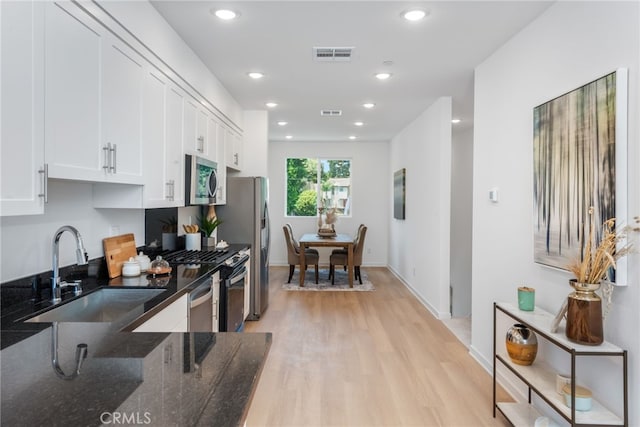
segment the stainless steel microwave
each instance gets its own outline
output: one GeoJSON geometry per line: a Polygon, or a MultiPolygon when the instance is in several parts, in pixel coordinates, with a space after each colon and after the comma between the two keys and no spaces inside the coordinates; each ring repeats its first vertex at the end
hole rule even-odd
{"type": "Polygon", "coordinates": [[[216,202],[216,195],[218,187],[217,178],[217,163],[202,157],[187,154],[185,158],[185,205],[208,205],[216,202]]]}

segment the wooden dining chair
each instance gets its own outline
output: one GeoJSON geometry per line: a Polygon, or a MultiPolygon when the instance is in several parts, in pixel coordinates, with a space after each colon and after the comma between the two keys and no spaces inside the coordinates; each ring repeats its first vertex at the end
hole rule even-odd
{"type": "MultiPolygon", "coordinates": [[[[360,224],[355,234],[354,239],[354,249],[358,241],[360,235],[361,229],[366,226],[364,224],[360,224]]],[[[347,249],[345,248],[341,248],[337,249],[333,249],[332,254],[347,254],[347,249]]],[[[346,266],[344,266],[345,268],[345,272],[346,270],[346,266]]]]}
{"type": "MultiPolygon", "coordinates": [[[[362,281],[360,267],[362,263],[362,258],[367,226],[361,225],[358,230],[358,234],[355,240],[354,238],[353,259],[354,277],[358,280],[361,285],[362,281]]],[[[337,265],[348,266],[348,252],[345,250],[344,252],[338,251],[331,254],[330,259],[330,266],[329,277],[331,278],[332,284],[335,284],[335,266],[337,265]]]]}
{"type": "MultiPolygon", "coordinates": [[[[295,266],[300,264],[300,246],[296,250],[295,240],[291,232],[291,228],[289,224],[283,225],[283,230],[287,246],[289,269],[288,283],[290,283],[295,270],[295,266]]],[[[313,249],[314,250],[305,250],[305,257],[306,265],[315,265],[315,283],[318,284],[319,278],[318,266],[319,260],[319,256],[317,250],[313,249]]],[[[300,275],[306,272],[300,271],[300,275]]]]}

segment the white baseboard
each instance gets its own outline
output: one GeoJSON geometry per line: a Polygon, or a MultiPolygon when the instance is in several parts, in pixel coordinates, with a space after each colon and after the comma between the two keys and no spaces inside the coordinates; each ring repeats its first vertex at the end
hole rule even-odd
{"type": "Polygon", "coordinates": [[[417,292],[396,270],[389,266],[387,266],[388,270],[406,287],[431,314],[439,320],[444,320],[452,318],[449,312],[441,312],[432,305],[419,294],[417,292]]]}

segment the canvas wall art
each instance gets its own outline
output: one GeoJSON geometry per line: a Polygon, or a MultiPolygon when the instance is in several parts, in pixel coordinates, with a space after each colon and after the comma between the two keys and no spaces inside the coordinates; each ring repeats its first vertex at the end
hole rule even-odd
{"type": "Polygon", "coordinates": [[[588,209],[593,206],[596,224],[602,224],[606,219],[615,217],[621,206],[626,210],[626,164],[621,164],[621,152],[626,149],[626,72],[618,70],[534,108],[533,115],[533,148],[534,256],[536,262],[563,269],[572,259],[580,257],[585,234],[589,223],[588,209]],[[622,131],[621,123],[625,123],[622,131]],[[620,87],[624,88],[621,94],[620,87]]]}
{"type": "Polygon", "coordinates": [[[394,219],[405,219],[405,191],[406,169],[402,168],[394,173],[394,219]]]}

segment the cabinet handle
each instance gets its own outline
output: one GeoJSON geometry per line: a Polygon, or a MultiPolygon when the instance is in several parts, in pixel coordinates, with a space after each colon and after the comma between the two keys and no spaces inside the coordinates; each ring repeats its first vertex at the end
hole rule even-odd
{"type": "Polygon", "coordinates": [[[197,140],[198,140],[199,146],[200,147],[196,149],[199,150],[197,151],[204,152],[204,136],[199,136],[197,140]]]}
{"type": "Polygon", "coordinates": [[[112,155],[112,163],[110,166],[111,173],[116,174],[117,172],[116,166],[117,160],[117,148],[116,144],[111,145],[110,143],[110,151],[112,155]]]}
{"type": "Polygon", "coordinates": [[[238,153],[235,153],[234,156],[234,164],[237,166],[239,162],[238,158],[239,159],[238,153]]]}
{"type": "Polygon", "coordinates": [[[105,171],[105,173],[109,173],[111,156],[110,155],[110,148],[111,144],[109,142],[107,145],[103,146],[104,159],[104,163],[103,168],[105,171]]]}
{"type": "Polygon", "coordinates": [[[38,173],[42,175],[42,192],[37,196],[44,199],[44,203],[48,203],[48,165],[46,162],[43,166],[43,168],[38,170],[38,173]]]}
{"type": "Polygon", "coordinates": [[[174,193],[175,181],[173,180],[171,180],[166,183],[167,189],[167,199],[171,201],[175,200],[174,199],[174,193]]]}

